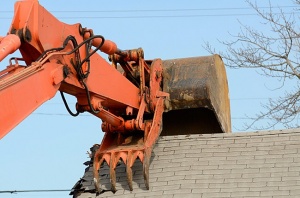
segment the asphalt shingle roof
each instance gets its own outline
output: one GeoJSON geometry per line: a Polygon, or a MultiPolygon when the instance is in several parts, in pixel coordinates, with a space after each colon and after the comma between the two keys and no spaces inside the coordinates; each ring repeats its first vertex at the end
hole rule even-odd
{"type": "MultiPolygon", "coordinates": [[[[214,197],[250,198],[261,197],[265,198],[288,197],[300,197],[300,129],[289,129],[291,130],[248,132],[227,134],[210,134],[167,136],[160,138],[155,147],[152,154],[152,161],[150,167],[150,189],[146,191],[143,179],[141,162],[137,161],[133,168],[133,192],[129,191],[126,179],[126,173],[125,166],[122,164],[117,167],[117,191],[114,195],[110,190],[109,173],[108,167],[104,165],[101,174],[101,178],[102,188],[108,190],[97,197],[168,197],[173,198],[182,197],[186,198],[191,197],[203,198],[214,197]]],[[[88,167],[83,178],[79,193],[72,196],[79,198],[95,197],[95,193],[87,192],[94,190],[92,172],[92,168],[88,167]]]]}

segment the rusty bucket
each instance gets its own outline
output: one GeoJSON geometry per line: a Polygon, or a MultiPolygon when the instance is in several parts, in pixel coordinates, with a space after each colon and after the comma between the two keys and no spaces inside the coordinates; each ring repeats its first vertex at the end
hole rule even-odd
{"type": "Polygon", "coordinates": [[[163,130],[161,135],[199,134],[210,133],[227,133],[231,132],[231,125],[230,108],[228,84],[224,64],[221,57],[218,55],[213,55],[209,56],[197,57],[167,60],[163,61],[164,74],[163,91],[168,92],[170,96],[165,103],[165,112],[163,118],[163,130]]]}

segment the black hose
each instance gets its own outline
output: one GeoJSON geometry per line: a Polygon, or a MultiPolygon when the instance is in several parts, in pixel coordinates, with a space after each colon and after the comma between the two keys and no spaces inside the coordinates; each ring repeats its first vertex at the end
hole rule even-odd
{"type": "Polygon", "coordinates": [[[78,116],[80,112],[77,110],[76,111],[78,112],[74,113],[72,112],[69,107],[66,100],[63,92],[61,90],[60,92],[61,96],[65,106],[69,114],[75,117],[78,116]]]}
{"type": "MultiPolygon", "coordinates": [[[[91,36],[91,37],[83,41],[82,43],[78,44],[74,36],[70,35],[65,40],[62,47],[49,49],[45,51],[41,54],[37,60],[38,61],[42,59],[47,53],[54,51],[60,51],[64,49],[71,40],[74,49],[69,52],[66,53],[66,55],[71,55],[69,54],[75,53],[75,57],[76,57],[75,63],[72,64],[77,73],[78,80],[81,82],[85,90],[87,97],[89,106],[91,111],[95,114],[99,113],[99,111],[95,110],[92,105],[89,90],[84,80],[85,79],[89,76],[90,72],[90,57],[98,50],[102,47],[105,41],[104,37],[100,35],[91,36]],[[97,46],[90,54],[91,44],[92,40],[96,38],[101,38],[102,41],[99,46],[97,46]],[[81,61],[79,50],[81,46],[86,45],[86,57],[81,61]],[[83,72],[82,67],[82,65],[87,61],[88,65],[86,73],[83,72]]],[[[70,115],[74,116],[78,116],[80,112],[73,113],[70,109],[62,91],[60,91],[61,96],[65,106],[70,115]]]]}

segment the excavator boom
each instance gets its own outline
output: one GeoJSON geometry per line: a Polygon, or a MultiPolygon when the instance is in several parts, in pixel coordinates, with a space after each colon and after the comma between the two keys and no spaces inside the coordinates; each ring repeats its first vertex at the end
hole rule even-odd
{"type": "Polygon", "coordinates": [[[0,139],[9,132],[19,123],[45,102],[53,97],[59,90],[67,110],[72,116],[76,116],[84,112],[88,112],[102,120],[102,130],[105,134],[101,144],[93,156],[94,179],[96,191],[101,193],[101,185],[99,175],[104,164],[110,167],[111,186],[112,191],[116,191],[116,166],[121,162],[126,164],[129,189],[132,190],[132,166],[137,158],[142,162],[145,185],[149,189],[149,169],[151,153],[156,141],[160,135],[168,135],[192,133],[219,133],[231,131],[228,89],[225,69],[221,58],[217,55],[210,56],[167,60],[156,59],[152,60],[145,60],[142,48],[126,50],[119,49],[115,43],[106,39],[101,35],[94,34],[93,29],[83,28],[81,24],[68,25],[58,20],[35,0],[16,1],[14,17],[8,35],[0,38],[0,61],[18,49],[23,58],[11,58],[8,66],[0,72],[0,103],[1,107],[0,122],[0,139]],[[71,111],[64,96],[65,92],[77,98],[76,112],[71,111]],[[97,53],[98,49],[107,54],[111,63],[108,62],[97,53]]]}

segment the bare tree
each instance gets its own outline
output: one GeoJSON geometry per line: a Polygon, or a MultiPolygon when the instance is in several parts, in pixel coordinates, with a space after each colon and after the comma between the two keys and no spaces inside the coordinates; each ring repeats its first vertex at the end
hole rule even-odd
{"type": "MultiPolygon", "coordinates": [[[[286,90],[283,96],[277,99],[270,99],[267,103],[263,105],[264,111],[259,112],[246,127],[247,129],[252,128],[271,128],[278,124],[282,124],[286,127],[298,127],[297,122],[294,122],[300,111],[300,88],[299,84],[300,76],[300,33],[298,25],[299,16],[296,15],[298,10],[294,10],[290,13],[285,13],[279,8],[273,9],[270,2],[270,8],[266,11],[259,8],[257,4],[248,0],[249,5],[253,8],[262,20],[264,27],[268,29],[268,32],[257,30],[241,23],[241,29],[240,33],[236,35],[231,35],[234,41],[219,41],[228,48],[226,52],[217,52],[222,56],[225,61],[227,66],[234,68],[252,68],[259,69],[260,73],[268,77],[277,78],[280,82],[279,89],[283,89],[286,82],[290,81],[294,82],[294,86],[293,90],[286,90]],[[258,120],[265,119],[270,120],[265,126],[254,127],[258,120]]],[[[205,47],[210,53],[217,53],[207,42],[205,47]]],[[[300,6],[300,0],[294,0],[295,5],[300,6]]]]}

